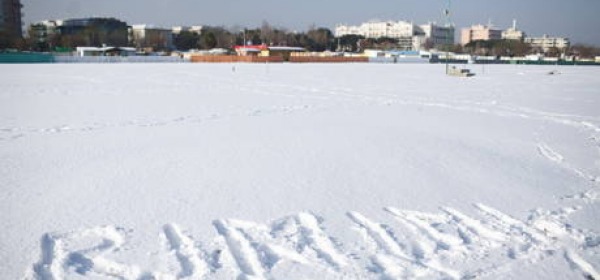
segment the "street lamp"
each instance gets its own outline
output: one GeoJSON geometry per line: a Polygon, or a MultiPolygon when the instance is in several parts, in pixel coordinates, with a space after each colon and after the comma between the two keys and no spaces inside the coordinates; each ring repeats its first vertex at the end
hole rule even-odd
{"type": "Polygon", "coordinates": [[[245,27],[242,31],[243,33],[243,45],[245,48],[246,44],[246,30],[245,27]]]}
{"type": "Polygon", "coordinates": [[[449,51],[450,45],[448,41],[450,41],[450,0],[448,0],[446,9],[444,11],[445,17],[446,36],[446,74],[449,74],[449,51]]]}

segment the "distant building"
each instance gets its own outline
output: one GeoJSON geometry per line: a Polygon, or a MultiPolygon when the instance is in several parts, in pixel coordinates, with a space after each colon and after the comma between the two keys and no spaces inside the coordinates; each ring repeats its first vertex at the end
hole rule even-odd
{"type": "Polygon", "coordinates": [[[61,21],[57,28],[62,39],[72,47],[79,46],[100,46],[104,45],[123,46],[128,45],[128,28],[127,23],[114,18],[84,18],[80,19],[69,19],[61,21]]]}
{"type": "Polygon", "coordinates": [[[142,49],[150,51],[165,50],[171,50],[174,48],[173,41],[173,36],[172,29],[168,29],[158,28],[146,25],[132,25],[129,30],[130,42],[138,49],[142,49]]]}
{"type": "Polygon", "coordinates": [[[481,41],[498,40],[502,39],[502,31],[494,28],[490,25],[475,25],[468,28],[462,29],[461,34],[461,45],[466,45],[474,41],[481,41]]]}
{"type": "Polygon", "coordinates": [[[260,45],[240,45],[234,46],[234,49],[238,56],[257,56],[261,54],[261,52],[268,50],[268,46],[266,44],[262,44],[260,45]]]}
{"type": "Polygon", "coordinates": [[[233,46],[238,56],[261,56],[265,57],[274,56],[278,56],[282,57],[284,61],[288,61],[292,53],[297,53],[306,52],[306,49],[301,47],[277,46],[267,46],[268,45],[264,44],[259,45],[243,45],[233,46]]]}
{"type": "Polygon", "coordinates": [[[0,7],[0,36],[7,38],[22,38],[22,5],[19,0],[1,0],[0,7]]]}
{"type": "Polygon", "coordinates": [[[177,35],[178,35],[183,31],[185,31],[193,33],[200,35],[202,31],[203,27],[201,26],[190,26],[192,27],[184,26],[174,26],[176,27],[172,27],[172,34],[177,35]]]}
{"type": "Polygon", "coordinates": [[[135,56],[136,52],[135,48],[125,47],[114,47],[103,47],[77,47],[76,50],[77,56],[85,57],[86,56],[135,56]]]}
{"type": "Polygon", "coordinates": [[[516,24],[516,20],[513,20],[513,26],[503,31],[502,32],[502,39],[509,40],[515,40],[522,41],[525,37],[525,33],[522,31],[517,29],[516,24]]]}
{"type": "Polygon", "coordinates": [[[432,47],[454,43],[454,26],[443,27],[432,23],[421,25],[416,25],[410,22],[402,21],[370,21],[357,26],[339,25],[335,28],[335,36],[339,38],[346,35],[359,35],[368,38],[392,38],[398,40],[398,48],[405,50],[419,50],[428,44],[432,47]]]}
{"type": "Polygon", "coordinates": [[[545,52],[547,52],[552,48],[556,48],[562,51],[570,47],[570,42],[568,38],[554,37],[549,37],[548,35],[544,35],[541,37],[528,37],[524,39],[524,42],[530,44],[533,48],[537,48],[541,49],[545,52]]]}
{"type": "Polygon", "coordinates": [[[113,18],[82,18],[83,19],[48,20],[35,23],[30,26],[30,35],[34,41],[41,45],[46,45],[50,48],[59,44],[65,47],[69,47],[74,48],[80,46],[95,46],[99,47],[104,45],[121,46],[127,46],[129,42],[128,35],[128,28],[127,23],[121,21],[113,18]]]}
{"type": "Polygon", "coordinates": [[[427,43],[435,47],[446,45],[453,45],[455,42],[455,26],[440,26],[433,23],[427,23],[429,24],[420,25],[420,28],[423,32],[427,43]]]}
{"type": "Polygon", "coordinates": [[[369,38],[380,38],[384,37],[397,39],[402,38],[411,38],[415,32],[415,25],[411,23],[403,21],[382,21],[384,22],[376,21],[369,22],[363,23],[359,26],[350,26],[340,25],[335,28],[335,37],[340,37],[346,35],[360,35],[369,38]]]}
{"type": "Polygon", "coordinates": [[[57,45],[59,37],[58,38],[59,33],[58,26],[62,25],[62,21],[48,20],[32,24],[29,28],[29,35],[33,41],[37,44],[37,46],[43,50],[47,50],[51,49],[57,45]]]}
{"type": "Polygon", "coordinates": [[[348,35],[359,35],[364,36],[365,32],[364,33],[360,26],[337,25],[334,32],[335,37],[342,37],[348,35]]]}

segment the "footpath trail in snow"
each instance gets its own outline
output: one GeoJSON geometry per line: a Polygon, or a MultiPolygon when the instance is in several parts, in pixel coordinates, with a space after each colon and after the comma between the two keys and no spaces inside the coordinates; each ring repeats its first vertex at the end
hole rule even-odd
{"type": "Polygon", "coordinates": [[[106,64],[0,65],[0,188],[0,225],[4,229],[0,244],[0,275],[7,279],[523,279],[600,279],[600,100],[600,68],[578,67],[498,65],[472,68],[479,75],[466,79],[443,76],[443,65],[332,64],[312,65],[237,64],[233,72],[230,64],[106,64]],[[561,75],[546,75],[559,67],[561,75]]]}

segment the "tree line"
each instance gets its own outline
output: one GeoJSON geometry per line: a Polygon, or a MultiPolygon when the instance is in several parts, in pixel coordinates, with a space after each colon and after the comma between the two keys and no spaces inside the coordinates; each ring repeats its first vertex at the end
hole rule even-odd
{"type": "Polygon", "coordinates": [[[465,53],[473,55],[486,56],[496,56],[519,57],[534,54],[543,54],[549,57],[561,57],[562,55],[575,56],[582,58],[591,59],[600,56],[600,48],[594,46],[583,44],[575,44],[566,49],[561,49],[554,47],[545,50],[539,47],[534,47],[530,44],[517,40],[504,40],[473,41],[464,46],[458,45],[453,46],[448,50],[458,53],[465,53]]]}
{"type": "MultiPolygon", "coordinates": [[[[333,33],[329,28],[311,26],[307,32],[297,32],[272,26],[264,21],[260,28],[240,28],[236,27],[228,28],[221,26],[204,26],[201,32],[182,31],[178,34],[173,34],[173,44],[176,50],[185,51],[193,49],[209,49],[218,48],[231,49],[236,45],[243,45],[245,40],[247,44],[257,45],[262,44],[278,46],[296,46],[303,47],[311,51],[333,51],[336,47],[333,33]]],[[[113,31],[109,33],[98,30],[94,27],[85,28],[80,32],[68,34],[57,32],[49,34],[43,25],[34,25],[29,26],[26,37],[0,40],[0,49],[11,48],[28,51],[52,51],[70,49],[80,46],[102,46],[103,44],[115,46],[127,46],[141,48],[150,47],[158,51],[169,51],[163,43],[168,38],[146,38],[143,46],[128,39],[127,30],[113,31]],[[40,33],[44,40],[40,39],[40,33]]]]}
{"type": "MultiPolygon", "coordinates": [[[[286,46],[303,47],[309,51],[336,51],[361,52],[367,49],[376,49],[389,50],[406,48],[406,41],[402,42],[398,39],[384,37],[375,39],[357,35],[347,35],[337,38],[330,29],[323,27],[310,26],[306,32],[291,31],[287,29],[275,27],[264,21],[259,28],[241,28],[236,26],[228,28],[221,26],[205,26],[200,33],[185,31],[173,35],[173,45],[176,50],[185,51],[194,49],[203,50],[216,48],[231,49],[236,45],[250,44],[255,45],[265,44],[275,46],[286,46]]],[[[170,51],[162,41],[166,38],[147,38],[145,44],[149,46],[142,46],[127,39],[127,30],[121,30],[105,33],[92,27],[75,34],[48,34],[45,41],[40,41],[36,35],[39,31],[40,26],[31,25],[25,38],[9,38],[5,36],[0,36],[0,49],[12,48],[20,50],[39,51],[51,51],[72,49],[77,46],[100,46],[104,44],[118,46],[129,46],[139,48],[150,47],[157,51],[170,51]]],[[[464,46],[458,45],[437,46],[438,50],[475,55],[498,56],[524,56],[530,54],[543,53],[548,56],[558,57],[564,54],[577,56],[581,58],[593,58],[600,55],[600,48],[590,45],[576,44],[565,50],[553,48],[546,51],[534,48],[530,45],[521,41],[512,40],[474,41],[464,46]]],[[[427,41],[423,47],[427,50],[436,47],[427,41]]]]}
{"type": "Polygon", "coordinates": [[[300,32],[290,31],[286,29],[273,27],[265,21],[260,28],[230,28],[211,26],[204,26],[200,34],[188,31],[184,31],[174,35],[174,44],[176,49],[180,50],[220,48],[229,49],[236,45],[258,45],[263,44],[277,46],[294,46],[303,47],[311,51],[332,51],[336,49],[334,34],[329,28],[311,26],[307,32],[300,32]]]}

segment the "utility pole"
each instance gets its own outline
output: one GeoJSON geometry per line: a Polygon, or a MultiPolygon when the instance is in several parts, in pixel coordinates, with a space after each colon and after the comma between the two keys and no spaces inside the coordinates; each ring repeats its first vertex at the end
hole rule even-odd
{"type": "Polygon", "coordinates": [[[448,76],[449,72],[449,53],[450,45],[448,41],[449,41],[450,37],[450,1],[452,0],[448,0],[446,9],[444,10],[445,18],[445,26],[447,35],[446,38],[446,58],[445,56],[446,64],[446,73],[448,76]]]}
{"type": "Polygon", "coordinates": [[[243,31],[243,41],[244,39],[243,44],[244,48],[246,45],[246,28],[244,28],[243,31]]]}

